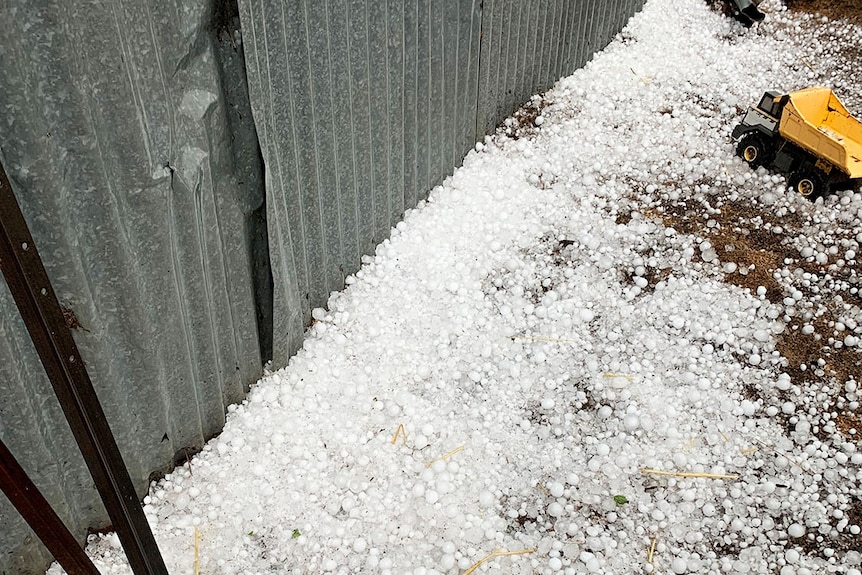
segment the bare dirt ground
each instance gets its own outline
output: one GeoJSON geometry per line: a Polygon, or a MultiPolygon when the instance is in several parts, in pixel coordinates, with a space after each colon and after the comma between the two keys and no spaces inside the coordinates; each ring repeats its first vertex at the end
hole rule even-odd
{"type": "Polygon", "coordinates": [[[785,5],[789,10],[793,11],[824,15],[831,19],[839,19],[844,18],[858,23],[862,23],[862,4],[857,0],[784,0],[785,5]]]}

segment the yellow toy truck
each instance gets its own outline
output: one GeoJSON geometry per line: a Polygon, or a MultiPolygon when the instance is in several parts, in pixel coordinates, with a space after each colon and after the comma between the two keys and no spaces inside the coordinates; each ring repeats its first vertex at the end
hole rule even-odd
{"type": "Polygon", "coordinates": [[[741,123],[734,128],[732,135],[738,142],[736,153],[753,168],[760,166],[772,167],[789,174],[789,185],[802,195],[813,199],[829,191],[833,185],[862,177],[862,123],[850,114],[829,88],[813,87],[784,95],[772,91],[766,92],[757,106],[749,109],[741,123]]]}

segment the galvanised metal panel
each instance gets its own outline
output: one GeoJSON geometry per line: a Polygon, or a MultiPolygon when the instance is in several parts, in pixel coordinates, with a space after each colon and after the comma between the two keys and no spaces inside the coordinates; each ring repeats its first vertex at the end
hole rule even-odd
{"type": "Polygon", "coordinates": [[[274,364],[282,366],[300,344],[302,327],[310,324],[312,308],[325,305],[330,292],[342,288],[345,276],[358,270],[361,254],[370,254],[411,207],[454,169],[475,141],[481,14],[481,3],[476,0],[323,0],[244,0],[239,4],[246,45],[252,107],[266,168],[268,225],[274,289],[274,364]]]}
{"type": "MultiPolygon", "coordinates": [[[[242,53],[227,17],[206,1],[120,0],[107,4],[70,0],[9,0],[0,5],[0,78],[0,155],[61,302],[74,313],[82,327],[73,333],[136,487],[144,494],[151,473],[168,468],[222,429],[226,404],[238,401],[262,372],[253,277],[259,209],[263,199],[259,157],[241,148],[256,141],[253,125],[240,122],[250,115],[243,91],[242,53]]],[[[0,297],[0,435],[76,535],[82,538],[88,527],[104,526],[108,520],[4,283],[0,297]]],[[[0,572],[44,572],[46,556],[4,497],[0,502],[0,572]]]]}
{"type": "Polygon", "coordinates": [[[560,77],[573,72],[609,42],[633,13],[643,5],[644,0],[485,0],[482,16],[481,43],[479,65],[479,96],[476,135],[477,139],[490,132],[505,118],[511,114],[532,95],[548,89],[560,77]]]}
{"type": "Polygon", "coordinates": [[[463,160],[463,155],[473,147],[478,138],[475,131],[476,119],[478,115],[480,66],[482,11],[482,0],[460,0],[460,13],[459,60],[458,68],[459,78],[458,92],[464,105],[459,106],[458,115],[454,120],[460,131],[460,139],[457,147],[464,152],[455,165],[460,165],[463,160]]]}

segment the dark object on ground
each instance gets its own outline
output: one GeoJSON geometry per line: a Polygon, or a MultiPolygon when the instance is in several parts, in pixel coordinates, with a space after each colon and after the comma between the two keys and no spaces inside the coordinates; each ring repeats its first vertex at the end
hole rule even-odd
{"type": "Polygon", "coordinates": [[[731,7],[731,15],[745,26],[750,27],[756,22],[760,22],[765,18],[765,14],[759,10],[758,6],[761,0],[727,0],[731,7]]]}

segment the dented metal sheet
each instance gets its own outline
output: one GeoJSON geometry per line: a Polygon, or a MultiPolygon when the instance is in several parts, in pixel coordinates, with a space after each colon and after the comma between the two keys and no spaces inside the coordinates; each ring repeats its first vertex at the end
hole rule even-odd
{"type": "MultiPolygon", "coordinates": [[[[241,165],[247,160],[232,151],[234,108],[226,104],[222,82],[238,82],[219,71],[219,49],[234,54],[227,35],[223,47],[211,41],[206,28],[214,21],[212,3],[121,0],[109,3],[13,0],[0,4],[0,77],[0,154],[61,303],[76,320],[75,339],[139,494],[145,492],[151,472],[166,468],[222,429],[226,404],[240,400],[261,369],[252,281],[249,221],[263,200],[261,188],[241,165]]],[[[88,527],[104,526],[108,519],[4,282],[0,283],[0,436],[73,532],[82,539],[88,527]]],[[[0,496],[0,572],[44,573],[46,554],[5,499],[0,496]]]]}

